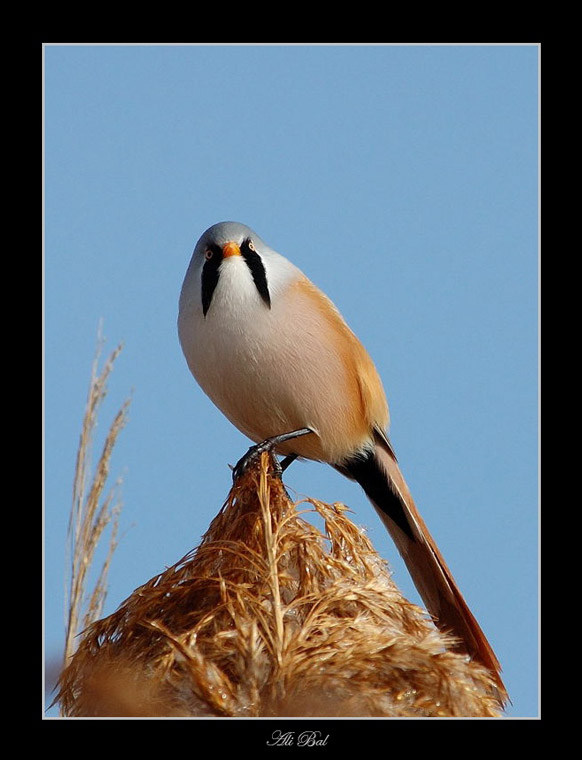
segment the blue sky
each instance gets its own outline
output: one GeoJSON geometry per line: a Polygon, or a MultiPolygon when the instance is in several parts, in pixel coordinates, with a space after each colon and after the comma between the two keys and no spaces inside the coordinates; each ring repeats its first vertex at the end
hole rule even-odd
{"type": "MultiPolygon", "coordinates": [[[[512,701],[509,717],[538,716],[538,47],[533,45],[320,45],[52,46],[45,47],[44,369],[45,373],[45,630],[47,658],[62,653],[65,546],[75,460],[99,322],[102,318],[107,351],[123,342],[100,419],[96,451],[117,408],[131,394],[130,418],[112,457],[112,479],[123,475],[121,541],[113,560],[106,613],[111,612],[137,587],[194,548],[227,495],[232,465],[250,444],[203,395],[188,371],[177,338],[176,321],[179,290],[196,240],[209,225],[222,220],[242,221],[292,261],[331,297],[371,354],[383,379],[391,410],[391,438],[415,499],[472,609],[501,660],[512,701]]],[[[295,493],[348,504],[394,572],[397,584],[413,601],[420,601],[390,539],[358,486],[321,463],[294,463],[285,478],[295,493]]]]}

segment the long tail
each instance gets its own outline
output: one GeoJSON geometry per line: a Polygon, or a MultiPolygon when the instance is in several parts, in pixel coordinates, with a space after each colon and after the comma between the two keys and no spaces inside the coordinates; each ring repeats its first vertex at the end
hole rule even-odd
{"type": "Polygon", "coordinates": [[[430,614],[439,628],[453,634],[458,640],[457,650],[465,652],[489,669],[496,683],[500,701],[505,702],[508,696],[500,675],[501,667],[489,643],[463,597],[453,577],[417,509],[399,467],[389,442],[381,433],[377,433],[375,449],[364,457],[356,457],[336,469],[360,484],[373,504],[392,537],[430,614]]]}

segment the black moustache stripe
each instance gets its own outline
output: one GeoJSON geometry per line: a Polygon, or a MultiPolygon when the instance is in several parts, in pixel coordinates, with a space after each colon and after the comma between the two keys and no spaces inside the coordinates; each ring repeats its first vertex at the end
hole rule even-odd
{"type": "MultiPolygon", "coordinates": [[[[209,244],[206,249],[212,253],[212,257],[206,259],[202,269],[201,284],[201,293],[203,312],[205,317],[211,304],[215,289],[218,283],[220,274],[219,270],[223,260],[222,248],[215,244],[209,244]]],[[[251,248],[250,240],[246,239],[240,247],[241,253],[249,269],[258,292],[267,307],[272,308],[265,267],[258,253],[251,248]]]]}
{"type": "Polygon", "coordinates": [[[250,240],[246,239],[241,246],[241,253],[252,275],[254,282],[261,297],[270,310],[271,302],[266,273],[264,265],[261,258],[258,253],[250,248],[250,240]]]}
{"type": "Polygon", "coordinates": [[[222,252],[219,246],[212,244],[207,247],[213,252],[213,256],[205,261],[202,271],[201,283],[202,289],[201,295],[202,299],[203,314],[206,315],[210,306],[215,289],[219,279],[219,268],[222,262],[222,252]]]}

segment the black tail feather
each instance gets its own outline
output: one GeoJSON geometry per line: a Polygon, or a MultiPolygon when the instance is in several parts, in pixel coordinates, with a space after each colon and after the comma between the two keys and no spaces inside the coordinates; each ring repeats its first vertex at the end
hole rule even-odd
{"type": "Polygon", "coordinates": [[[413,540],[414,536],[400,497],[387,479],[385,471],[379,463],[374,451],[369,451],[355,456],[335,468],[347,477],[358,482],[374,505],[385,513],[409,538],[413,540]]]}

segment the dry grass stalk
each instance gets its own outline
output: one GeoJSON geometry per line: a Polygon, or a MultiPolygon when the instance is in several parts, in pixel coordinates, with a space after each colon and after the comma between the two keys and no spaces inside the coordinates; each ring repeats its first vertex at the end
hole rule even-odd
{"type": "Polygon", "coordinates": [[[101,615],[106,594],[106,580],[112,556],[117,544],[118,519],[121,506],[117,498],[119,480],[108,494],[103,496],[109,473],[110,457],[118,436],[126,421],[129,401],[124,403],[111,424],[92,478],[90,476],[92,446],[99,410],[107,392],[107,381],[121,349],[120,345],[111,353],[100,372],[99,363],[103,341],[99,333],[98,346],[92,367],[91,379],[78,450],[73,489],[73,498],[68,531],[68,549],[70,565],[69,587],[65,589],[66,638],[65,643],[65,663],[68,663],[74,652],[79,631],[87,627],[101,615]],[[86,590],[88,572],[93,564],[96,550],[106,528],[112,524],[108,544],[108,552],[93,590],[88,600],[86,590]]]}
{"type": "Polygon", "coordinates": [[[236,483],[198,548],[133,592],[114,614],[91,625],[61,678],[59,699],[65,716],[383,716],[388,717],[499,716],[501,710],[490,675],[483,667],[447,649],[451,642],[436,629],[421,610],[404,599],[393,583],[386,566],[362,531],[346,516],[346,507],[308,499],[293,505],[280,480],[271,474],[268,454],[263,454],[261,462],[236,483]],[[325,520],[325,535],[303,517],[307,506],[325,520]]]}

